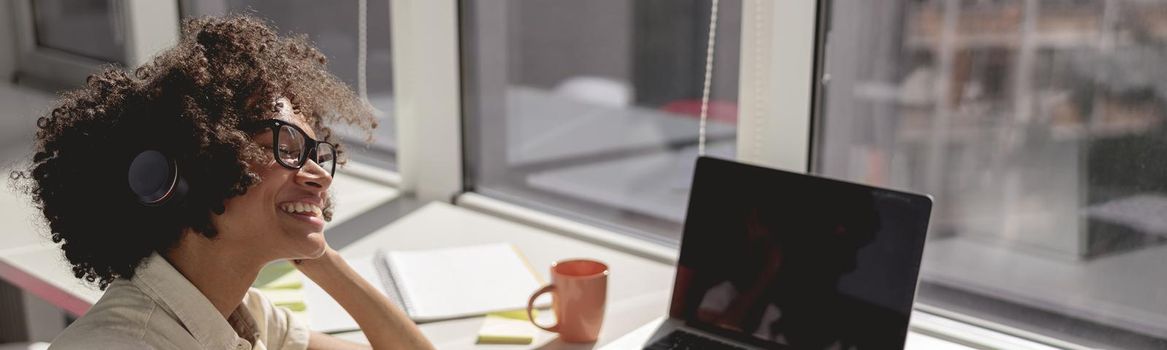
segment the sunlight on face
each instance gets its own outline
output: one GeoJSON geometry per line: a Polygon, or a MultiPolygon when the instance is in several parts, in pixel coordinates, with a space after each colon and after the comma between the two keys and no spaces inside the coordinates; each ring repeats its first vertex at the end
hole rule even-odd
{"type": "MultiPolygon", "coordinates": [[[[328,172],[312,161],[307,161],[301,169],[289,169],[279,164],[274,157],[267,156],[263,162],[251,164],[251,170],[258,174],[261,180],[243,195],[228,199],[225,203],[226,211],[214,219],[222,238],[254,247],[257,255],[269,260],[311,258],[321,256],[327,246],[323,234],[325,221],[323,213],[332,179],[328,172]]],[[[276,118],[296,125],[312,138],[316,137],[315,132],[307,122],[304,116],[296,113],[291,104],[285,97],[277,100],[279,108],[276,118]]],[[[267,152],[278,149],[281,145],[273,145],[273,133],[268,129],[253,136],[253,140],[267,152]]]]}

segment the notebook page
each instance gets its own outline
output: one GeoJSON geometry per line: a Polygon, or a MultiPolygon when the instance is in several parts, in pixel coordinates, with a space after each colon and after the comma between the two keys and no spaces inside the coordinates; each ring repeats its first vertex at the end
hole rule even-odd
{"type": "Polygon", "coordinates": [[[525,309],[528,297],[541,286],[526,262],[510,244],[500,243],[473,246],[420,251],[393,251],[386,254],[390,269],[396,280],[406,304],[410,306],[411,318],[420,322],[485,314],[493,311],[525,309]]]}
{"type": "MultiPolygon", "coordinates": [[[[359,326],[353,318],[329,295],[323,289],[306,277],[303,277],[303,282],[307,319],[310,329],[327,333],[358,330],[359,326]]],[[[346,259],[351,267],[363,278],[380,289],[382,285],[378,272],[375,265],[381,262],[375,260],[374,254],[353,259],[346,259]]]]}

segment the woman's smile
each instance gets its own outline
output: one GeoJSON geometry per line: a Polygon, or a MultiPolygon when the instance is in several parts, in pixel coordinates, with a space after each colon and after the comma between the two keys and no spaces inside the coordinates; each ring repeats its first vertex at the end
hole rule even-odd
{"type": "Polygon", "coordinates": [[[278,204],[279,210],[284,214],[297,220],[311,224],[315,228],[315,232],[321,232],[325,222],[323,218],[322,209],[319,204],[303,201],[291,201],[278,204]]]}

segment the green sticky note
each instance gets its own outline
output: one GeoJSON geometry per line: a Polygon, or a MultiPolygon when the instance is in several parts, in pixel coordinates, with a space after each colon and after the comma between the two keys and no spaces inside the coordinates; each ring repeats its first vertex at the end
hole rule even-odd
{"type": "MultiPolygon", "coordinates": [[[[482,327],[478,333],[477,344],[512,344],[523,345],[532,343],[537,332],[537,328],[528,321],[523,309],[521,318],[515,318],[490,314],[485,317],[482,327]]],[[[514,316],[514,312],[506,312],[507,316],[514,316]]]]}
{"type": "Polygon", "coordinates": [[[303,287],[302,274],[289,262],[283,261],[281,262],[273,263],[266,266],[261,270],[259,275],[252,287],[263,289],[299,289],[303,287]]]}
{"type": "Polygon", "coordinates": [[[306,305],[304,296],[302,291],[298,289],[266,289],[259,289],[274,305],[288,308],[293,311],[302,311],[306,310],[306,305]]]}
{"type": "MultiPolygon", "coordinates": [[[[528,321],[528,316],[525,309],[521,309],[519,310],[505,311],[495,312],[487,314],[487,316],[494,316],[511,319],[528,321]]],[[[538,317],[538,310],[532,310],[532,316],[538,317]]]]}

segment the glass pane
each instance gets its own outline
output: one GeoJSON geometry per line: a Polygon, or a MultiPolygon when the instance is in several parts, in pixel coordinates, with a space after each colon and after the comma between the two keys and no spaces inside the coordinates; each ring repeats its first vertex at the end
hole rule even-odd
{"type": "MultiPolygon", "coordinates": [[[[513,0],[488,2],[462,1],[464,102],[468,182],[480,193],[672,244],[678,240],[697,150],[699,109],[703,82],[710,1],[639,1],[513,0]]],[[[708,154],[733,159],[736,135],[737,85],[741,0],[721,1],[708,132],[708,154]]]]}
{"type": "Polygon", "coordinates": [[[301,134],[290,126],[279,126],[277,137],[278,142],[276,146],[276,152],[282,162],[288,166],[296,167],[300,165],[300,161],[304,151],[305,141],[301,134]]]}
{"type": "Polygon", "coordinates": [[[1067,340],[1109,348],[1167,348],[1167,279],[1161,278],[1167,257],[1167,179],[1167,123],[1167,67],[1167,4],[1160,2],[1091,0],[881,0],[873,1],[832,1],[826,47],[818,141],[814,153],[815,171],[829,176],[934,194],[936,201],[918,301],[1067,340]]]}
{"type": "Polygon", "coordinates": [[[52,0],[30,1],[34,16],[36,45],[107,62],[125,64],[125,50],[120,9],[117,5],[117,0],[88,0],[74,1],[52,0]]]}
{"type": "Polygon", "coordinates": [[[334,158],[335,151],[329,143],[319,143],[314,154],[316,163],[322,168],[329,172],[330,174],[334,172],[335,165],[334,158]]]}
{"type": "MultiPolygon", "coordinates": [[[[295,34],[305,34],[327,58],[329,70],[359,93],[361,76],[359,66],[359,1],[273,0],[192,0],[187,4],[188,16],[221,15],[228,13],[245,13],[267,20],[284,35],[295,34]]],[[[364,131],[348,128],[337,128],[336,132],[345,138],[345,149],[353,160],[383,168],[395,169],[396,137],[393,109],[392,77],[390,43],[389,0],[366,0],[366,61],[365,78],[368,99],[376,110],[380,125],[374,132],[374,143],[366,146],[364,131]]]]}

